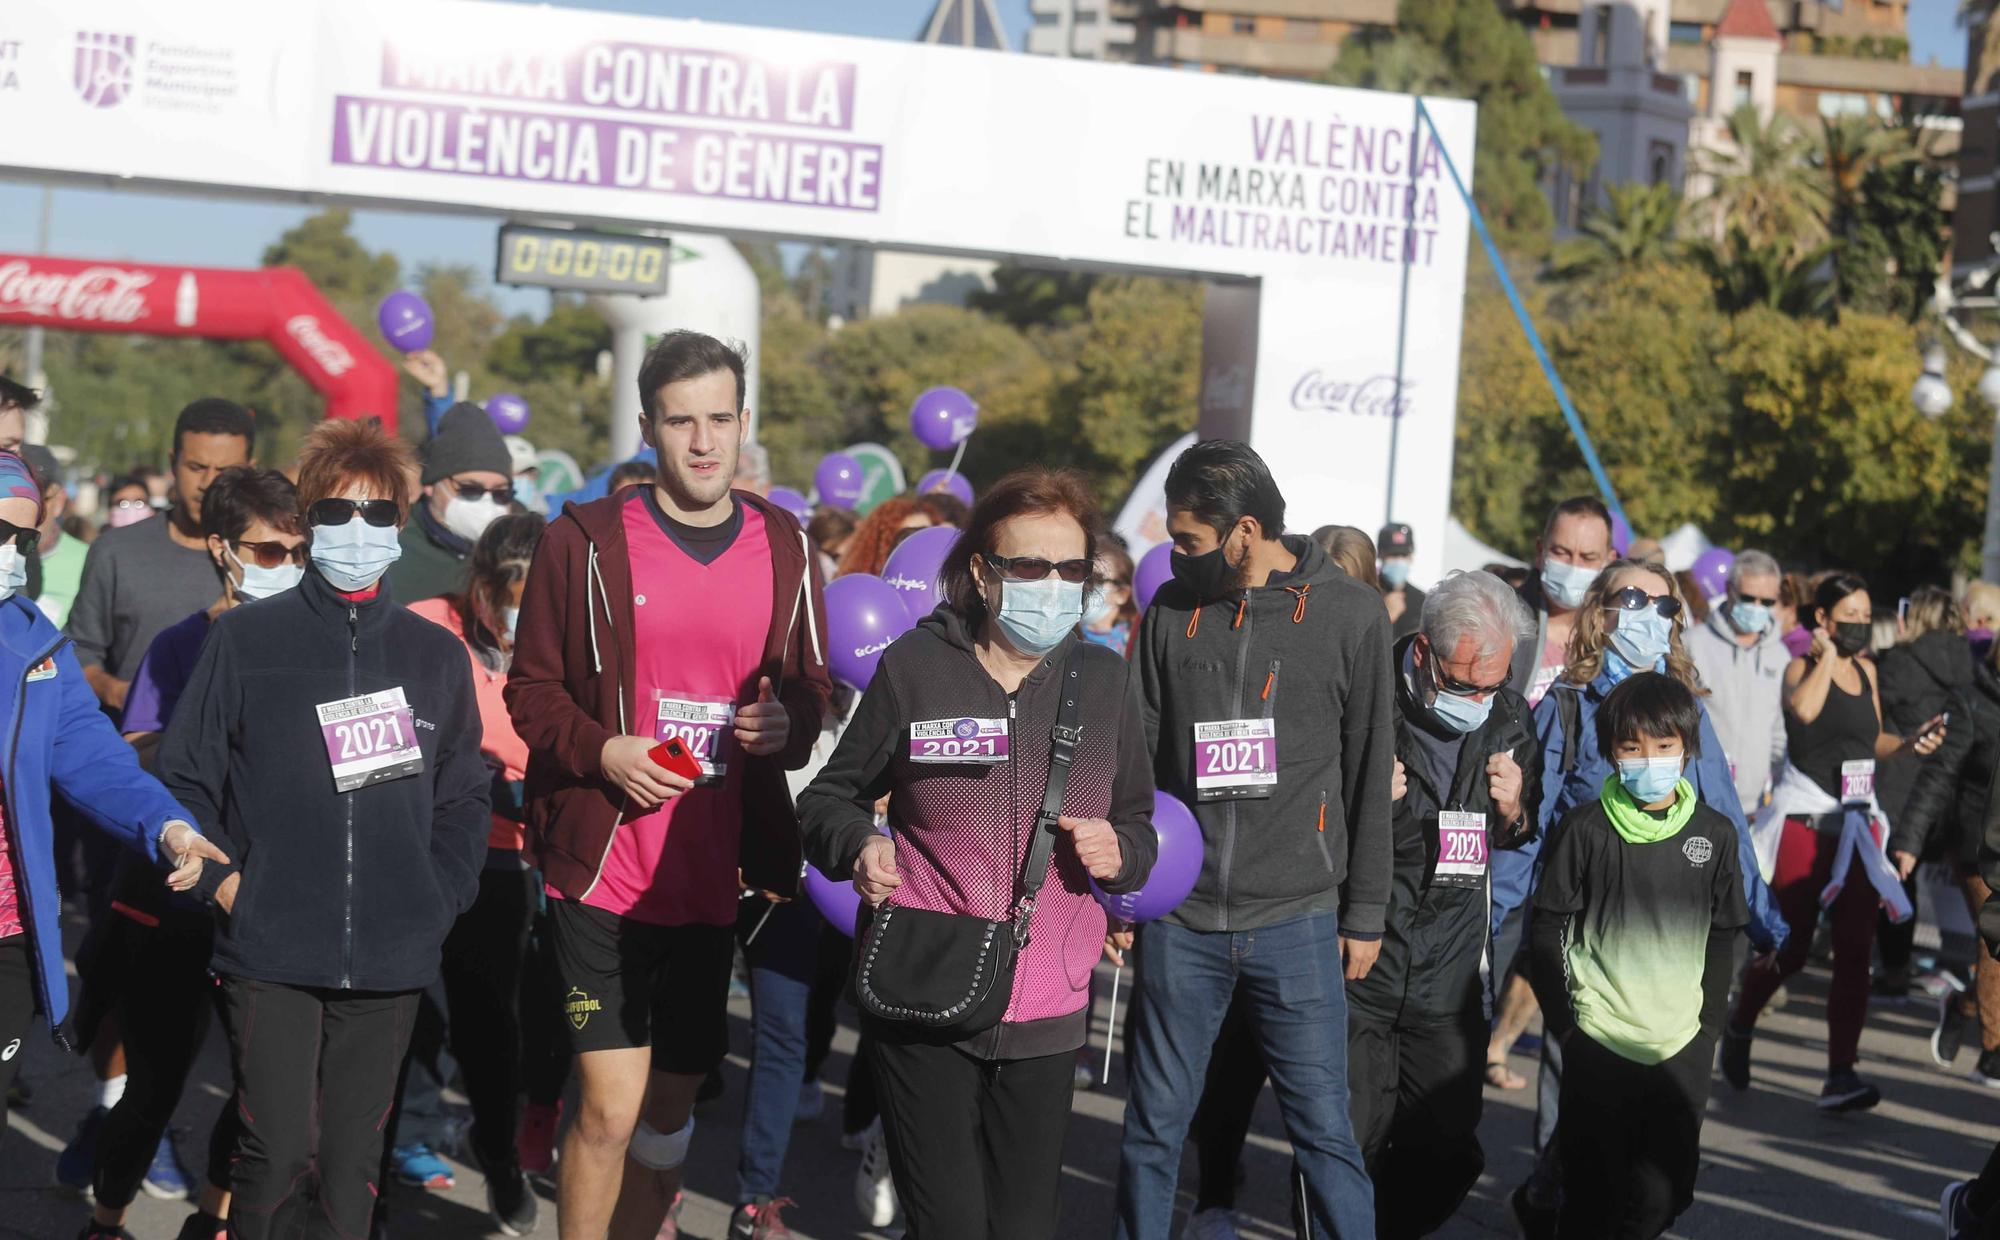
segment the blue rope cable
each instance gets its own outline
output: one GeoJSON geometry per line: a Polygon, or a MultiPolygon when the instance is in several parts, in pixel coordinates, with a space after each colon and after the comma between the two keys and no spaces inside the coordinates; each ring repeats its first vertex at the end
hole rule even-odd
{"type": "Polygon", "coordinates": [[[1548,381],[1561,411],[1608,508],[1629,529],[1629,522],[1598,456],[1516,288],[1479,209],[1467,189],[1452,157],[1422,99],[1417,98],[1417,114],[1430,128],[1446,167],[1468,211],[1476,232],[1534,354],[1548,381]]]}

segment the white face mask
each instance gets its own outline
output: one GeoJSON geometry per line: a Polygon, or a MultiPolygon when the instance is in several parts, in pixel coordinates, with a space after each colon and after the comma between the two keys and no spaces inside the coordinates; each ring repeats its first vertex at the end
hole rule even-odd
{"type": "Polygon", "coordinates": [[[27,578],[27,559],[11,541],[0,547],[0,602],[10,598],[26,585],[27,578]]]}
{"type": "Polygon", "coordinates": [[[502,635],[510,648],[515,642],[520,609],[516,607],[504,608],[501,614],[502,622],[502,635]]]}
{"type": "Polygon", "coordinates": [[[303,567],[290,561],[275,568],[267,568],[243,562],[231,551],[225,552],[240,571],[240,576],[234,588],[247,602],[274,596],[296,587],[303,576],[303,567]]]}
{"type": "Polygon", "coordinates": [[[466,500],[455,496],[448,502],[442,522],[446,529],[464,539],[475,542],[492,522],[505,513],[503,506],[489,493],[476,500],[466,500]]]}

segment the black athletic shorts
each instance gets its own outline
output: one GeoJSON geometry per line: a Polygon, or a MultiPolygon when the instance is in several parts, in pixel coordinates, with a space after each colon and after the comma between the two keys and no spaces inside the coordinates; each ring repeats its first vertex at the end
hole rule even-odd
{"type": "Polygon", "coordinates": [[[687,1075],[704,1075],[724,1060],[728,1045],[726,1005],[735,949],[735,926],[661,926],[638,921],[566,899],[550,898],[548,905],[565,1028],[576,1052],[651,1046],[654,1070],[687,1075]]]}

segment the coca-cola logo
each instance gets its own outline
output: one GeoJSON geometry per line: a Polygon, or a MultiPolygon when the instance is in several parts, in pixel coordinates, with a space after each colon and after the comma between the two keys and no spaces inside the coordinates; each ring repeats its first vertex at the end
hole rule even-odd
{"type": "Polygon", "coordinates": [[[149,311],[143,292],[154,278],[149,273],[111,266],[93,266],[71,273],[35,270],[29,260],[15,259],[0,266],[0,315],[17,315],[105,323],[133,323],[148,317],[149,311]]]}
{"type": "Polygon", "coordinates": [[[352,356],[344,346],[327,335],[314,315],[300,314],[287,319],[285,330],[329,376],[338,377],[353,367],[355,363],[352,356]]]}
{"type": "Polygon", "coordinates": [[[1311,370],[1302,375],[1291,391],[1291,404],[1295,409],[1370,416],[1399,417],[1412,412],[1414,383],[1406,380],[1399,384],[1393,375],[1377,375],[1358,382],[1325,376],[1320,370],[1311,370]]]}

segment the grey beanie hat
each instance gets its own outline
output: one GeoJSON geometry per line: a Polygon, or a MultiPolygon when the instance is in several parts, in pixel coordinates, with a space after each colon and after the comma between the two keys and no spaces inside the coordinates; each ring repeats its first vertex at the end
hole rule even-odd
{"type": "Polygon", "coordinates": [[[462,401],[453,405],[442,415],[435,432],[424,448],[421,482],[428,485],[442,479],[469,472],[488,472],[511,478],[513,472],[512,457],[501,434],[483,409],[474,403],[462,401]]]}

